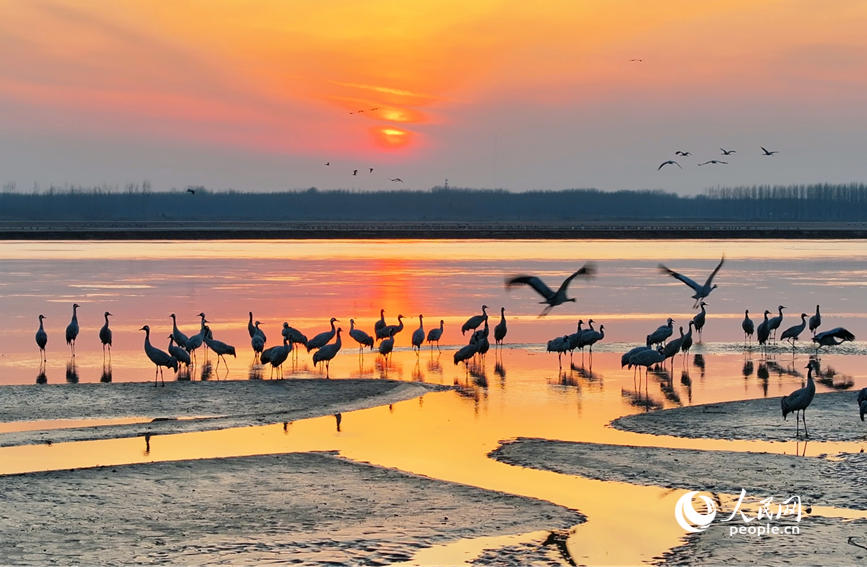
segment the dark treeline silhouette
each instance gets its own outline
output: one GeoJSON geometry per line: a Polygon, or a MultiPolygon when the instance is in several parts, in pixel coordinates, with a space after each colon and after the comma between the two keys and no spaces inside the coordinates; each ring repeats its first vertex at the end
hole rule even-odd
{"type": "Polygon", "coordinates": [[[146,181],[142,186],[131,184],[124,189],[112,188],[53,187],[22,194],[8,183],[0,194],[0,220],[67,221],[155,221],[159,220],[272,221],[571,221],[606,219],[640,220],[663,219],[797,221],[867,220],[867,188],[866,184],[732,187],[709,188],[699,196],[683,196],[658,190],[605,192],[589,189],[513,193],[508,191],[436,187],[428,191],[401,190],[376,192],[307,190],[263,193],[233,191],[215,192],[200,186],[155,193],[146,181]]]}

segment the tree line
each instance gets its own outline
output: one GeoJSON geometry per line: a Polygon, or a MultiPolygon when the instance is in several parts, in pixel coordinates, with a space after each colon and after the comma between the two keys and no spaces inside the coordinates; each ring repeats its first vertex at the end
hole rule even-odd
{"type": "Polygon", "coordinates": [[[53,187],[20,193],[12,183],[4,185],[0,194],[0,220],[95,221],[213,220],[218,221],[443,221],[468,222],[503,221],[554,221],[684,219],[688,220],[853,221],[867,220],[867,185],[858,183],[774,186],[713,187],[696,196],[684,196],[659,190],[605,192],[594,189],[516,192],[483,189],[434,187],[430,190],[397,190],[374,192],[311,189],[268,193],[208,190],[204,187],[190,187],[168,191],[153,191],[148,182],[123,187],[53,187]]]}

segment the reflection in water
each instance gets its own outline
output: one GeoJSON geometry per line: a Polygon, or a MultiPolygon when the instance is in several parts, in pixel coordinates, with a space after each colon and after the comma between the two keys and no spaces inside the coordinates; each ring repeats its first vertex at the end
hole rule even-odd
{"type": "Polygon", "coordinates": [[[336,423],[336,430],[338,433],[341,432],[342,414],[338,413],[334,415],[336,423]]]}
{"type": "Polygon", "coordinates": [[[494,370],[494,374],[501,378],[501,384],[506,377],[506,370],[503,362],[501,358],[496,360],[494,370]]]}
{"type": "Polygon", "coordinates": [[[751,377],[754,372],[754,365],[752,359],[747,359],[749,360],[745,360],[742,371],[742,374],[745,379],[751,377]]]}
{"type": "Polygon", "coordinates": [[[420,361],[417,357],[417,359],[412,372],[412,380],[418,382],[424,382],[424,376],[422,373],[420,365],[420,361]]]}
{"type": "Polygon", "coordinates": [[[144,436],[145,444],[145,449],[143,452],[144,457],[149,455],[151,450],[150,443],[151,434],[147,432],[144,436]]]}
{"type": "Polygon", "coordinates": [[[44,366],[40,366],[39,372],[36,379],[36,383],[39,384],[47,384],[47,377],[46,375],[44,366]]]}
{"type": "Polygon", "coordinates": [[[211,379],[213,371],[212,365],[210,361],[206,361],[201,368],[200,381],[206,381],[211,379]]]}
{"type": "Polygon", "coordinates": [[[75,358],[71,358],[66,365],[66,382],[68,383],[75,384],[79,383],[79,376],[75,362],[75,358]]]}
{"type": "Polygon", "coordinates": [[[263,365],[255,363],[249,367],[248,372],[248,376],[249,380],[263,380],[263,365]]]}
{"type": "Polygon", "coordinates": [[[705,360],[703,354],[695,354],[693,360],[693,364],[695,367],[700,369],[700,378],[704,380],[705,374],[705,360]]]}
{"type": "Polygon", "coordinates": [[[692,400],[692,382],[689,375],[689,370],[686,368],[681,371],[681,381],[680,379],[682,385],[686,386],[688,400],[691,404],[692,400]]]}
{"type": "Polygon", "coordinates": [[[100,380],[101,383],[112,383],[112,367],[110,361],[107,365],[103,365],[100,380]]]}
{"type": "Polygon", "coordinates": [[[826,387],[836,390],[846,390],[851,389],[854,385],[854,381],[852,377],[844,374],[839,374],[834,368],[829,365],[823,370],[819,369],[816,375],[816,381],[826,387]]]}
{"type": "Polygon", "coordinates": [[[427,368],[429,372],[435,373],[440,375],[444,372],[440,361],[441,353],[438,352],[436,357],[431,356],[427,363],[427,368]]]}

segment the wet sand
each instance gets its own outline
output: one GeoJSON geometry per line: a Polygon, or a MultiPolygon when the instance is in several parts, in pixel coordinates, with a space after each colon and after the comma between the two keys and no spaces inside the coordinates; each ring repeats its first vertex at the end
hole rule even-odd
{"type": "MultiPolygon", "coordinates": [[[[627,416],[614,420],[611,425],[618,429],[641,433],[691,438],[742,440],[791,441],[795,438],[796,426],[793,413],[783,421],[779,397],[691,406],[627,416]]],[[[805,413],[811,441],[867,441],[867,423],[860,421],[857,403],[857,391],[848,391],[816,394],[812,403],[805,413]]]]}
{"type": "Polygon", "coordinates": [[[454,222],[386,221],[354,222],[323,221],[275,222],[247,221],[190,221],[180,224],[175,221],[126,222],[114,221],[75,222],[53,221],[0,221],[0,240],[208,240],[225,239],[234,240],[285,239],[289,240],[320,239],[498,239],[506,240],[527,239],[768,239],[867,239],[867,223],[793,222],[789,223],[732,221],[602,220],[598,221],[543,221],[523,223],[505,221],[481,223],[454,222]]]}
{"type": "Polygon", "coordinates": [[[144,423],[0,433],[0,446],[13,446],[48,442],[52,443],[203,431],[276,423],[340,413],[402,401],[447,388],[437,385],[380,380],[361,380],[293,379],[289,380],[182,382],[166,382],[165,387],[154,387],[152,383],[122,383],[102,384],[5,386],[0,401],[0,414],[4,422],[38,420],[61,420],[141,418],[144,423]]]}
{"type": "Polygon", "coordinates": [[[539,530],[561,530],[585,521],[582,514],[547,502],[470,487],[349,461],[328,453],[295,454],[169,462],[38,473],[0,477],[0,564],[246,564],[270,562],[378,565],[409,560],[418,549],[463,538],[524,533],[539,530]]]}

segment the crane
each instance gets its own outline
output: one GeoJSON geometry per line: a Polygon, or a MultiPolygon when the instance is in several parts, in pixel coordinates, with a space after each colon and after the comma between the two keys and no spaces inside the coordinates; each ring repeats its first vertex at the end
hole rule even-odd
{"type": "Polygon", "coordinates": [[[431,329],[428,333],[427,340],[432,351],[433,342],[436,342],[438,350],[440,350],[439,342],[442,336],[444,328],[444,322],[442,319],[438,328],[431,329]]]}
{"type": "Polygon", "coordinates": [[[48,339],[47,334],[43,326],[43,319],[46,318],[44,315],[40,314],[38,318],[39,318],[39,327],[36,333],[35,338],[38,347],[39,345],[41,362],[43,363],[47,362],[45,351],[46,344],[48,339]]]}
{"type": "Polygon", "coordinates": [[[817,330],[821,324],[822,321],[820,311],[820,307],[817,303],[815,315],[811,316],[809,320],[809,329],[814,336],[817,330]]]}
{"type": "Polygon", "coordinates": [[[474,331],[487,319],[487,315],[486,310],[489,307],[486,305],[482,305],[482,314],[470,317],[462,326],[461,329],[462,335],[464,335],[466,331],[470,330],[474,331]]]}
{"type": "Polygon", "coordinates": [[[398,325],[387,325],[384,329],[386,336],[391,336],[393,339],[393,336],[400,332],[404,329],[404,324],[402,320],[405,317],[402,315],[398,315],[398,325]]]}
{"type": "Polygon", "coordinates": [[[558,352],[558,360],[560,368],[562,368],[562,354],[568,350],[570,344],[568,335],[563,335],[565,336],[555,338],[547,342],[547,352],[558,352]]]}
{"type": "Polygon", "coordinates": [[[324,345],[318,349],[316,353],[313,354],[313,363],[315,365],[321,362],[325,362],[326,366],[326,378],[330,378],[330,361],[334,358],[341,348],[342,346],[341,334],[342,330],[341,328],[337,328],[336,333],[336,342],[324,345]]]}
{"type": "Polygon", "coordinates": [[[845,342],[855,340],[855,336],[845,328],[838,327],[815,335],[811,340],[817,344],[817,351],[824,346],[837,346],[845,342]]]}
{"type": "Polygon", "coordinates": [[[418,329],[413,332],[411,339],[412,348],[415,350],[417,355],[420,353],[420,347],[424,341],[425,337],[425,334],[423,326],[423,315],[420,313],[419,318],[420,325],[418,329]]]}
{"type": "Polygon", "coordinates": [[[745,317],[742,323],[742,328],[744,332],[745,340],[745,345],[747,342],[749,336],[750,341],[755,329],[754,322],[750,319],[749,314],[749,310],[745,310],[745,317]]]}
{"type": "Polygon", "coordinates": [[[77,317],[77,310],[80,306],[75,302],[73,305],[73,313],[70,324],[67,326],[65,335],[67,344],[70,345],[71,351],[71,355],[75,357],[75,341],[79,333],[79,325],[77,317]]]}
{"type": "Polygon", "coordinates": [[[666,324],[657,328],[650,336],[652,344],[661,345],[673,334],[673,324],[674,320],[672,318],[668,318],[666,324]]]}
{"type": "Polygon", "coordinates": [[[375,333],[374,334],[378,339],[380,335],[380,330],[384,328],[387,324],[384,315],[384,309],[381,309],[381,316],[379,320],[375,323],[374,328],[375,333]]]}
{"type": "Polygon", "coordinates": [[[807,325],[806,317],[807,318],[806,313],[801,313],[801,324],[792,326],[782,332],[780,340],[790,340],[794,353],[795,347],[795,341],[798,340],[800,334],[803,332],[807,325]]]}
{"type": "Polygon", "coordinates": [[[162,382],[162,386],[165,385],[162,371],[162,367],[171,368],[176,372],[178,371],[178,360],[167,353],[151,345],[149,338],[150,329],[148,324],[139,329],[146,332],[144,344],[145,353],[149,360],[154,363],[156,367],[155,372],[155,380],[154,387],[158,385],[157,379],[158,375],[162,382]]]}
{"type": "Polygon", "coordinates": [[[712,284],[713,280],[724,263],[724,254],[719,263],[702,286],[690,278],[672,270],[661,263],[658,266],[661,273],[666,274],[682,282],[692,288],[695,293],[692,297],[695,301],[694,308],[698,308],[701,301],[709,296],[712,291],[719,286],[712,284]]]}
{"type": "Polygon", "coordinates": [[[783,310],[787,307],[780,305],[778,308],[778,316],[773,317],[768,321],[768,325],[769,331],[773,331],[773,338],[776,342],[776,331],[780,326],[783,320],[783,310]]]}
{"type": "Polygon", "coordinates": [[[173,321],[173,328],[172,333],[174,341],[180,348],[186,348],[186,344],[188,340],[188,337],[178,329],[176,322],[176,316],[173,312],[170,316],[173,321]]]}
{"type": "Polygon", "coordinates": [[[768,315],[770,314],[770,311],[766,310],[764,312],[764,318],[762,322],[758,325],[756,333],[758,345],[766,345],[770,335],[770,331],[768,315]]]}
{"type": "Polygon", "coordinates": [[[381,340],[379,347],[379,353],[384,356],[387,365],[389,357],[393,349],[394,345],[393,329],[388,329],[388,335],[381,340]]]}
{"type": "Polygon", "coordinates": [[[527,275],[518,275],[505,280],[507,290],[517,285],[528,285],[534,289],[538,294],[545,299],[539,303],[548,305],[538,317],[544,317],[552,308],[567,302],[575,302],[577,299],[567,297],[567,288],[575,277],[591,277],[595,275],[596,271],[596,267],[594,263],[588,262],[564,280],[556,292],[547,286],[542,280],[535,276],[527,275]]]}
{"type": "Polygon", "coordinates": [[[282,369],[282,364],[285,362],[293,348],[291,341],[286,337],[284,335],[282,346],[278,346],[272,347],[263,352],[260,359],[263,364],[267,362],[271,364],[271,375],[270,377],[272,380],[275,368],[279,369],[279,379],[283,380],[282,369]],[[269,352],[266,361],[265,352],[269,352]]]}
{"type": "Polygon", "coordinates": [[[99,338],[102,344],[104,359],[105,360],[106,345],[108,347],[109,361],[111,360],[112,332],[109,326],[109,321],[108,317],[113,315],[107,311],[104,314],[105,322],[99,331],[99,338]]]}
{"type": "Polygon", "coordinates": [[[185,349],[196,358],[195,351],[203,344],[206,333],[206,324],[209,322],[205,319],[204,312],[197,315],[201,317],[200,332],[188,338],[186,342],[185,349]]]}
{"type": "Polygon", "coordinates": [[[354,319],[350,319],[350,329],[349,334],[359,345],[359,354],[363,354],[363,349],[366,345],[372,350],[374,346],[374,339],[364,331],[360,329],[356,329],[355,326],[354,319]]]}
{"type": "Polygon", "coordinates": [[[221,358],[227,368],[227,362],[225,359],[225,354],[230,354],[236,358],[236,352],[234,346],[229,345],[221,341],[213,339],[213,336],[210,328],[206,326],[205,328],[206,332],[204,338],[204,342],[218,357],[217,369],[218,369],[221,358]]]}
{"type": "Polygon", "coordinates": [[[810,361],[806,367],[808,370],[806,386],[795,391],[781,399],[781,406],[782,414],[785,420],[788,413],[794,412],[796,416],[796,438],[799,434],[798,425],[798,412],[801,412],[805,428],[805,437],[809,436],[805,419],[805,410],[811,403],[814,397],[816,389],[812,374],[813,370],[814,362],[810,361]]]}
{"type": "Polygon", "coordinates": [[[332,317],[330,320],[331,330],[318,334],[308,341],[306,347],[308,353],[313,350],[318,349],[328,344],[335,335],[336,331],[334,323],[339,321],[338,319],[332,317]]]}
{"type": "Polygon", "coordinates": [[[499,323],[495,326],[494,330],[495,344],[501,347],[504,339],[507,333],[507,325],[505,315],[505,308],[501,306],[501,318],[499,323]]]}
{"type": "Polygon", "coordinates": [[[706,321],[706,316],[707,314],[705,308],[707,304],[703,300],[700,304],[701,311],[693,317],[693,322],[696,330],[699,334],[699,341],[703,340],[702,339],[702,331],[706,321]]]}
{"type": "Polygon", "coordinates": [[[167,338],[170,340],[169,344],[167,348],[169,354],[176,359],[179,363],[183,363],[187,367],[189,367],[191,363],[191,359],[189,353],[181,347],[174,344],[174,335],[170,334],[167,338]]]}

